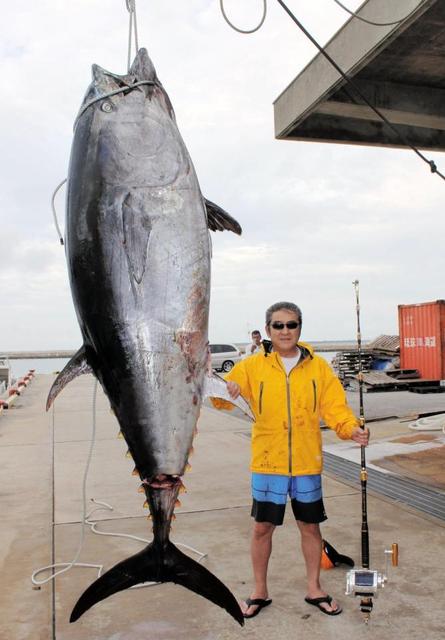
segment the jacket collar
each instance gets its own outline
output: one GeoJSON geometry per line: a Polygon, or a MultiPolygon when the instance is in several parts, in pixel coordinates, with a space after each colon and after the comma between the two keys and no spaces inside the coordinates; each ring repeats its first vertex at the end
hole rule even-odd
{"type": "MultiPolygon", "coordinates": [[[[314,355],[314,351],[312,347],[308,344],[303,342],[298,342],[297,345],[301,352],[301,361],[302,361],[308,358],[312,359],[314,355]]],[[[272,344],[271,340],[263,339],[262,343],[264,350],[264,355],[266,358],[269,354],[273,353],[272,344]]]]}

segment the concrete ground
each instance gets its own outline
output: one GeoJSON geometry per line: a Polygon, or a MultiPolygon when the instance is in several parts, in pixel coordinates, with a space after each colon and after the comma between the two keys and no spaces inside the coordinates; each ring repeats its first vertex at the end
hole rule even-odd
{"type": "MultiPolygon", "coordinates": [[[[442,611],[445,558],[445,523],[373,494],[368,497],[372,568],[385,570],[384,549],[398,541],[400,549],[400,567],[390,570],[388,586],[378,595],[368,627],[362,621],[358,600],[344,596],[346,568],[338,568],[322,573],[324,588],[341,602],[343,613],[332,619],[304,602],[305,590],[304,569],[296,528],[289,508],[284,525],[276,531],[270,567],[270,594],[274,603],[241,629],[225,611],[183,588],[169,584],[129,590],[116,594],[92,608],[74,625],[67,620],[78,597],[96,577],[96,569],[75,567],[39,588],[31,584],[32,571],[54,562],[69,562],[74,558],[80,542],[82,503],[82,481],[92,432],[94,379],[85,375],[69,385],[57,400],[54,412],[45,413],[44,402],[54,376],[39,374],[12,409],[0,415],[0,461],[2,520],[0,531],[0,639],[5,640],[221,640],[277,640],[308,637],[312,640],[363,637],[379,640],[443,640],[445,629],[442,611]]],[[[250,508],[248,423],[238,417],[203,407],[191,470],[185,477],[187,493],[182,496],[171,539],[207,554],[202,562],[240,598],[250,595],[251,573],[249,554],[250,508]]],[[[125,457],[125,442],[117,438],[118,426],[101,391],[97,393],[96,438],[87,485],[88,509],[95,508],[90,499],[108,502],[114,510],[102,509],[91,515],[100,532],[130,534],[150,540],[152,531],[143,506],[144,496],[138,492],[138,479],[132,475],[132,461],[125,457]]],[[[358,489],[326,476],[324,480],[325,505],[330,519],[322,526],[323,536],[341,552],[360,560],[361,495],[358,489]]],[[[141,549],[142,543],[129,538],[96,535],[87,527],[79,562],[110,566],[141,549]]],[[[408,423],[395,419],[373,423],[373,446],[409,435],[408,423]]],[[[326,448],[346,457],[345,445],[330,432],[323,431],[326,448]]],[[[420,395],[423,412],[429,404],[420,395]]]]}

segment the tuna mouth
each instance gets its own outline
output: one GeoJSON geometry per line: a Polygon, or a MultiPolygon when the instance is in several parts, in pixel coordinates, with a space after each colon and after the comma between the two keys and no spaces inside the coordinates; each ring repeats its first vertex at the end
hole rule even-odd
{"type": "Polygon", "coordinates": [[[167,475],[163,474],[159,474],[151,479],[146,479],[143,483],[150,487],[157,489],[172,489],[177,486],[181,486],[182,482],[179,476],[167,475]]]}

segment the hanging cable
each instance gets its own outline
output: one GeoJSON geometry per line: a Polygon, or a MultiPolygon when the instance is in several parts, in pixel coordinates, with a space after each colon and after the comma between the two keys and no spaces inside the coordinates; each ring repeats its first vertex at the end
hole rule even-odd
{"type": "Polygon", "coordinates": [[[128,55],[127,68],[130,72],[131,64],[131,53],[132,37],[134,32],[135,48],[136,56],[139,50],[138,41],[137,23],[136,8],[136,0],[125,0],[127,9],[129,13],[129,25],[128,48],[128,55]]]}
{"type": "MultiPolygon", "coordinates": [[[[294,22],[319,51],[330,63],[337,71],[344,80],[353,88],[355,92],[361,99],[397,137],[401,141],[403,145],[409,148],[422,160],[429,166],[431,173],[435,173],[445,181],[445,175],[438,170],[436,164],[433,160],[429,160],[417,147],[411,144],[404,134],[387,119],[385,115],[366,98],[357,85],[339,66],[335,61],[305,28],[282,0],[276,0],[294,22]]],[[[223,0],[220,0],[220,7],[224,18],[231,28],[241,33],[246,34],[252,33],[260,28],[264,22],[267,10],[267,0],[263,0],[264,6],[264,10],[262,19],[260,23],[255,29],[249,30],[242,30],[238,28],[230,22],[224,10],[223,0]]],[[[333,0],[355,17],[371,23],[358,15],[350,11],[337,0],[333,0]]],[[[376,26],[389,26],[393,24],[400,24],[406,17],[394,23],[372,23],[376,26]]],[[[344,86],[343,90],[354,104],[359,104],[344,86]]]]}
{"type": "Polygon", "coordinates": [[[266,18],[267,10],[267,0],[263,0],[263,15],[259,23],[255,28],[248,30],[243,30],[235,26],[229,19],[225,11],[224,6],[224,0],[220,0],[220,6],[222,14],[225,20],[230,27],[236,31],[243,34],[250,34],[255,32],[259,30],[262,26],[266,18]]]}
{"type": "Polygon", "coordinates": [[[364,18],[355,12],[351,10],[340,2],[340,0],[333,0],[334,2],[353,17],[363,22],[373,26],[394,26],[399,24],[405,20],[410,14],[408,14],[404,17],[396,21],[392,22],[375,22],[364,18]]]}
{"type": "MultiPolygon", "coordinates": [[[[136,11],[136,0],[125,0],[127,9],[129,12],[130,18],[128,48],[128,71],[130,70],[131,62],[131,50],[132,34],[134,30],[136,55],[138,51],[138,37],[136,11]]],[[[120,93],[124,93],[144,84],[155,84],[151,81],[140,81],[126,87],[122,87],[95,98],[82,107],[77,116],[73,128],[75,128],[79,119],[87,109],[95,103],[106,98],[120,93]]],[[[60,244],[63,246],[64,242],[58,221],[55,205],[55,198],[59,190],[68,181],[65,179],[56,187],[51,199],[51,205],[55,227],[59,237],[60,244]]]]}
{"type": "Polygon", "coordinates": [[[142,85],[156,85],[156,81],[147,80],[143,80],[134,83],[130,85],[127,84],[124,86],[108,92],[97,97],[93,99],[84,105],[79,112],[73,126],[74,130],[80,118],[87,109],[91,106],[97,102],[109,97],[116,95],[120,93],[125,93],[131,91],[136,88],[142,85]]]}
{"type": "MultiPolygon", "coordinates": [[[[391,130],[399,139],[404,145],[408,147],[426,163],[430,168],[431,172],[436,174],[445,180],[445,176],[438,170],[434,161],[429,159],[425,156],[413,145],[409,141],[383,114],[378,108],[377,108],[365,97],[356,84],[339,66],[335,61],[326,51],[305,28],[282,0],[276,0],[298,27],[337,71],[344,80],[353,88],[356,93],[363,101],[391,130]]],[[[354,100],[356,104],[358,103],[354,100]]]]}
{"type": "MultiPolygon", "coordinates": [[[[129,10],[129,26],[128,43],[127,64],[127,72],[131,71],[130,70],[131,60],[131,52],[132,30],[132,11],[129,10]]],[[[128,7],[128,1],[127,3],[127,9],[128,7]]]]}

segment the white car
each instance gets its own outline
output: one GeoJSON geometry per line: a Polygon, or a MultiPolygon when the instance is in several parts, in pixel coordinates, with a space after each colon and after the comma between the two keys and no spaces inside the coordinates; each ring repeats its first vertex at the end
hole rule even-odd
{"type": "Polygon", "coordinates": [[[232,344],[209,344],[211,355],[212,368],[218,371],[229,372],[233,367],[235,363],[239,362],[242,358],[242,354],[236,346],[232,344]]]}

